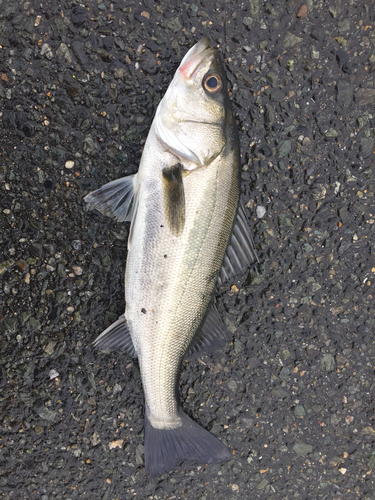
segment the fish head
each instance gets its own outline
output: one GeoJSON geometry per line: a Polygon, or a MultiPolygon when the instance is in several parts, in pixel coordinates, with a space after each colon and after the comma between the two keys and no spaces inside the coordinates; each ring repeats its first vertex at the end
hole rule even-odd
{"type": "Polygon", "coordinates": [[[228,147],[232,144],[235,127],[228,93],[224,67],[216,48],[212,47],[209,38],[205,37],[191,48],[182,60],[166,93],[159,105],[155,117],[155,133],[167,150],[176,156],[186,170],[193,170],[198,167],[209,164],[228,147]]]}

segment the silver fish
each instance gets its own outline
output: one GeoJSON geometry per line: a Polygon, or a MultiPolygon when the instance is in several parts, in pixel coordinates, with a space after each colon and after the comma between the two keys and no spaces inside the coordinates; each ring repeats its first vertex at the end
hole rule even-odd
{"type": "Polygon", "coordinates": [[[219,440],[188,417],[179,405],[178,386],[182,360],[187,353],[206,347],[221,345],[227,337],[227,331],[212,301],[215,286],[246,270],[257,258],[240,198],[240,160],[238,135],[226,86],[225,72],[218,53],[206,37],[187,52],[157,109],[143,152],[138,173],[109,183],[84,197],[89,206],[119,221],[131,221],[125,277],[126,312],[95,340],[96,348],[125,350],[139,360],[145,399],[145,471],[152,475],[159,475],[175,467],[184,460],[200,463],[218,463],[231,459],[231,454],[219,440]]]}

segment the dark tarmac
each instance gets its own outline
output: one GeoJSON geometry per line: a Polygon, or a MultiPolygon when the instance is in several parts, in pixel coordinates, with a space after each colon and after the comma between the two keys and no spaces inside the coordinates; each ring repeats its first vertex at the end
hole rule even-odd
{"type": "Polygon", "coordinates": [[[205,1],[190,3],[167,1],[28,1],[0,0],[0,489],[0,498],[21,500],[84,499],[94,500],[161,499],[212,500],[373,499],[375,466],[374,379],[375,281],[375,8],[373,2],[359,1],[205,1]],[[129,224],[119,224],[87,209],[82,197],[106,182],[137,171],[142,149],[157,106],[185,52],[205,34],[219,45],[224,59],[241,140],[243,194],[261,263],[242,284],[231,283],[217,291],[218,307],[234,338],[223,349],[185,361],[181,378],[182,407],[195,420],[215,434],[232,451],[233,459],[224,465],[197,466],[187,463],[159,478],[147,477],[143,463],[144,403],[138,364],[122,353],[94,352],[91,342],[124,311],[124,275],[129,224]]]}

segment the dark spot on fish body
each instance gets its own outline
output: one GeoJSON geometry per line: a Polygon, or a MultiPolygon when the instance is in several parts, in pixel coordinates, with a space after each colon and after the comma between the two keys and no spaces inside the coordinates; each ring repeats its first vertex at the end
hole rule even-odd
{"type": "Polygon", "coordinates": [[[167,258],[167,254],[166,255],[165,253],[164,258],[167,258]]]}
{"type": "Polygon", "coordinates": [[[141,311],[141,313],[146,314],[146,312],[147,312],[145,308],[142,308],[141,311]]]}

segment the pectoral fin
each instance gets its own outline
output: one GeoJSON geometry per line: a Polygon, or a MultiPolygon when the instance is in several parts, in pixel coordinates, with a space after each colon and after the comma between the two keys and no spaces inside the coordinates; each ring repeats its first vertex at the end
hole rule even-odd
{"type": "Polygon", "coordinates": [[[165,167],[162,169],[163,187],[163,199],[164,211],[168,226],[173,235],[178,236],[181,234],[185,223],[185,198],[182,171],[182,165],[179,163],[171,167],[165,167]]]}

